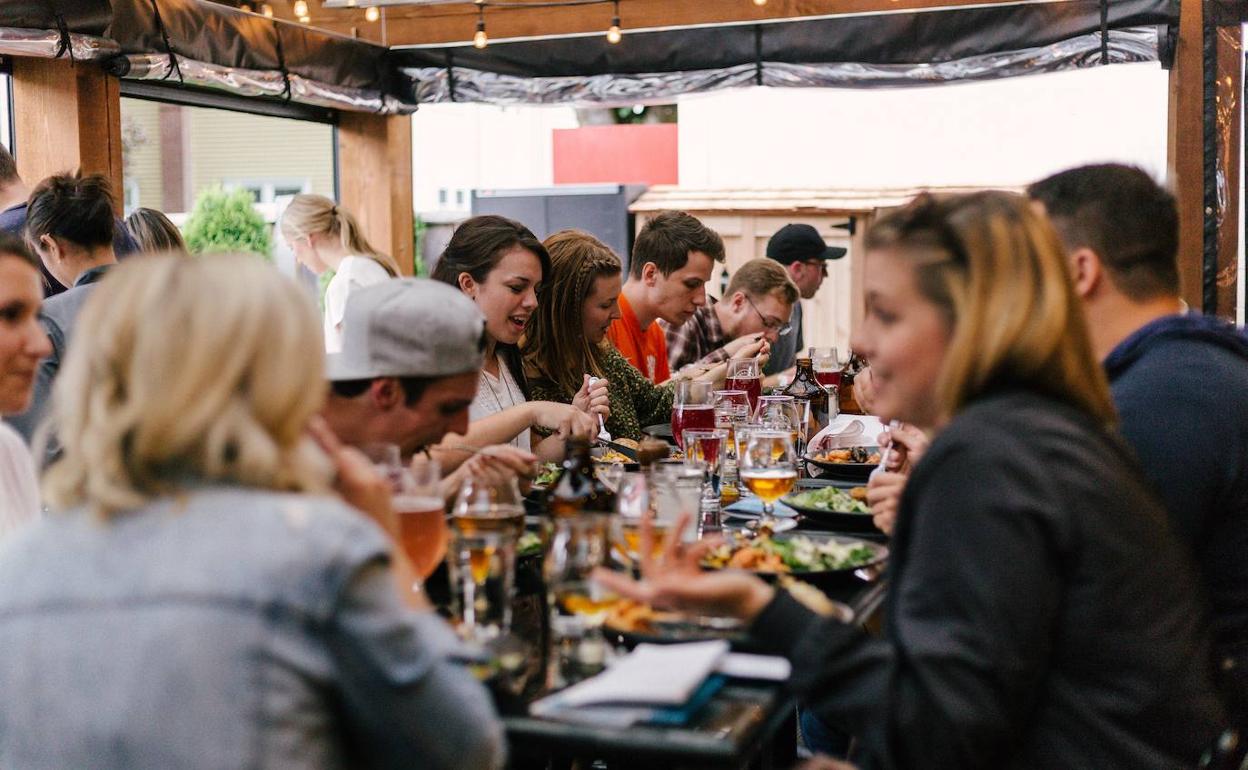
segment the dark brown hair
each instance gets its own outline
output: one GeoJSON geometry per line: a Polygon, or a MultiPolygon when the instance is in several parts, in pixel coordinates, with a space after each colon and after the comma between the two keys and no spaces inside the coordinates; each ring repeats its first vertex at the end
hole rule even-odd
{"type": "Polygon", "coordinates": [[[10,233],[0,230],[0,257],[7,256],[17,258],[29,264],[38,271],[40,267],[40,261],[32,252],[24,241],[10,233]]]}
{"type": "Polygon", "coordinates": [[[1100,164],[1080,167],[1057,173],[1028,187],[1030,197],[1042,204],[1068,251],[1089,248],[1101,259],[1114,286],[1131,300],[1141,301],[1180,291],[1177,264],[1178,242],[1178,212],[1174,197],[1140,168],[1117,164],[1100,164]]]}
{"type": "Polygon", "coordinates": [[[112,246],[115,229],[112,187],[103,175],[84,175],[77,173],[51,176],[39,183],[29,197],[25,229],[27,242],[34,246],[42,235],[49,235],[86,248],[112,246]]]}
{"type": "Polygon", "coordinates": [[[483,215],[470,218],[457,227],[434,268],[431,278],[459,288],[459,274],[467,273],[478,283],[483,282],[488,274],[497,266],[505,253],[515,246],[519,246],[533,253],[540,261],[543,283],[547,280],[551,271],[550,257],[546,249],[531,231],[520,222],[496,215],[483,215]]]}
{"type": "Polygon", "coordinates": [[[664,211],[647,221],[637,236],[629,269],[630,277],[641,278],[646,263],[654,263],[664,276],[668,276],[687,265],[690,252],[696,251],[706,254],[714,261],[723,262],[725,258],[723,241],[719,234],[707,227],[689,213],[674,211],[664,211]]]}
{"type": "Polygon", "coordinates": [[[0,145],[0,184],[8,184],[20,180],[14,157],[7,149],[0,145]]]}

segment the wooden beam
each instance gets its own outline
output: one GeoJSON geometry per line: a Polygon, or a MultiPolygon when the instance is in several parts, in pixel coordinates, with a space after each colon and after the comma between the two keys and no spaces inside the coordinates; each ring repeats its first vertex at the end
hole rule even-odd
{"type": "Polygon", "coordinates": [[[1237,317],[1238,258],[1240,249],[1238,216],[1241,190],[1240,143],[1244,92],[1241,68],[1243,63],[1242,28],[1237,24],[1221,26],[1216,31],[1216,72],[1215,77],[1216,133],[1216,183],[1219,192],[1215,206],[1215,217],[1217,224],[1217,266],[1215,283],[1216,303],[1214,311],[1218,316],[1233,322],[1237,317]]]}
{"type": "MultiPolygon", "coordinates": [[[[762,21],[813,16],[893,12],[1009,2],[1009,0],[771,0],[762,8],[747,0],[621,0],[620,7],[621,22],[626,34],[629,30],[762,21]]],[[[314,1],[311,5],[311,25],[393,46],[470,42],[476,29],[478,7],[472,2],[435,5],[383,5],[383,21],[367,22],[362,8],[327,8],[314,1]]],[[[606,32],[614,12],[611,3],[600,4],[564,7],[485,7],[487,30],[491,40],[606,32]]]]}
{"type": "Polygon", "coordinates": [[[119,82],[93,63],[77,63],[64,59],[43,59],[19,57],[13,59],[12,77],[15,125],[14,143],[19,174],[31,187],[50,175],[80,169],[85,173],[105,175],[114,186],[118,214],[124,206],[119,82]]]}
{"type": "Polygon", "coordinates": [[[341,114],[338,133],[339,184],[341,203],[357,218],[366,237],[374,246],[392,255],[405,275],[411,275],[413,266],[412,128],[410,116],[382,116],[369,113],[345,112],[341,114]]]}
{"type": "Polygon", "coordinates": [[[1173,66],[1169,74],[1168,131],[1168,162],[1171,187],[1178,201],[1180,231],[1178,264],[1182,296],[1192,309],[1199,311],[1203,308],[1203,231],[1204,213],[1202,97],[1203,93],[1202,36],[1202,0],[1181,0],[1179,33],[1173,66]]]}

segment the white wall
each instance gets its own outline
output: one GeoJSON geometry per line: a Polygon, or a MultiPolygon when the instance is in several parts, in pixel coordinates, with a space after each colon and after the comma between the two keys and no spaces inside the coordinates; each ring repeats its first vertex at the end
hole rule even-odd
{"type": "Polygon", "coordinates": [[[553,184],[552,130],[558,128],[576,128],[577,120],[573,109],[561,107],[503,107],[469,104],[421,105],[413,117],[413,172],[414,206],[417,211],[468,210],[470,190],[489,188],[519,188],[547,186],[553,184]],[[447,191],[448,202],[440,204],[438,194],[443,188],[447,191]],[[462,192],[463,203],[457,206],[456,191],[462,192]]]}
{"type": "Polygon", "coordinates": [[[1019,186],[1066,167],[1094,161],[1113,160],[1137,163],[1160,177],[1166,167],[1167,75],[1156,63],[1113,66],[987,82],[885,90],[755,88],[682,98],[679,104],[680,140],[680,186],[690,188],[880,188],[931,185],[1019,186]]]}

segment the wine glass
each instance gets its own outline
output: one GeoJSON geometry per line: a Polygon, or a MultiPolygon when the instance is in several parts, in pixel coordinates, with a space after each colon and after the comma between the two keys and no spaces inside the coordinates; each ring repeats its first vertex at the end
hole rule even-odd
{"type": "Polygon", "coordinates": [[[763,510],[760,524],[776,532],[791,528],[797,523],[791,519],[780,521],[774,517],[774,503],[794,489],[797,478],[796,454],[791,434],[788,430],[751,430],[738,460],[740,476],[749,490],[763,501],[763,510]]]}
{"type": "Polygon", "coordinates": [[[835,387],[839,390],[841,383],[841,371],[843,363],[840,358],[836,347],[811,347],[809,351],[813,368],[817,382],[826,387],[835,387]]]}
{"type": "Polygon", "coordinates": [[[706,381],[684,380],[676,383],[673,395],[672,426],[673,438],[683,451],[683,434],[686,429],[714,429],[715,414],[712,399],[712,384],[706,381]]]}
{"type": "Polygon", "coordinates": [[[470,476],[463,482],[452,510],[450,558],[449,562],[453,604],[461,635],[475,641],[487,641],[498,638],[509,630],[513,595],[517,541],[524,528],[524,510],[518,488],[513,478],[497,483],[470,476]]]}
{"type": "Polygon", "coordinates": [[[794,397],[786,395],[769,395],[761,398],[755,419],[765,427],[777,430],[787,430],[791,432],[794,446],[800,452],[801,444],[806,438],[806,431],[809,424],[809,403],[805,401],[798,402],[794,397]]]}
{"type": "Polygon", "coordinates": [[[721,469],[728,443],[728,430],[718,429],[710,430],[689,430],[685,432],[685,461],[688,466],[701,472],[703,479],[699,508],[701,515],[699,520],[702,529],[717,529],[721,528],[719,497],[714,485],[714,479],[721,475],[721,469]]]}

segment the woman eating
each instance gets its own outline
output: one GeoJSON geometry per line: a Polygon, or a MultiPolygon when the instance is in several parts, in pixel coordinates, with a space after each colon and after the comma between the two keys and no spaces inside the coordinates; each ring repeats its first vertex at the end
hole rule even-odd
{"type": "Polygon", "coordinates": [[[794,661],[793,685],[823,722],[858,738],[863,767],[1049,768],[1054,767],[1192,767],[1217,733],[1222,715],[1206,669],[1208,639],[1191,569],[1166,527],[1164,512],[1112,430],[1115,420],[1107,385],[1093,354],[1078,298],[1073,294],[1062,247],[1046,222],[1018,195],[988,192],[940,198],[924,195],[880,220],[867,235],[865,268],[866,318],[854,336],[854,349],[871,361],[877,414],[937,432],[904,486],[891,547],[890,590],[882,638],[870,637],[851,625],[814,615],[786,593],[742,572],[701,573],[697,565],[703,545],[647,565],[640,583],[609,573],[600,578],[623,593],[658,606],[724,613],[748,620],[755,642],[794,661]]]}
{"type": "Polygon", "coordinates": [[[130,260],[97,286],[55,387],[52,418],[65,450],[44,476],[44,492],[56,512],[8,538],[0,550],[0,692],[22,695],[0,698],[0,764],[5,767],[152,768],[279,767],[299,768],[420,766],[464,770],[502,766],[503,734],[485,689],[446,657],[457,643],[447,627],[412,590],[412,568],[392,542],[397,529],[388,485],[356,451],[340,448],[313,419],[323,402],[323,347],[314,308],[298,286],[252,255],[203,258],[149,257],[130,260]]]}
{"type": "Polygon", "coordinates": [[[319,276],[331,270],[334,274],[325,289],[323,327],[326,353],[338,353],[342,346],[342,325],[347,299],[352,291],[400,275],[398,265],[392,257],[377,250],[366,239],[354,217],[346,210],[324,195],[298,194],[290,202],[282,215],[280,226],[283,236],[297,261],[319,276]]]}
{"type": "Polygon", "coordinates": [[[464,453],[452,451],[457,444],[472,447],[510,443],[524,450],[531,450],[543,461],[562,460],[567,436],[590,437],[598,433],[597,415],[610,416],[606,384],[582,381],[572,397],[558,404],[553,400],[531,400],[517,345],[539,304],[538,291],[551,272],[549,256],[544,246],[523,224],[500,216],[486,215],[471,218],[456,228],[431,277],[457,287],[473,300],[485,318],[486,341],[485,362],[475,398],[469,410],[470,427],[466,436],[449,438],[437,452],[445,467],[453,467],[464,460],[464,453]]]}
{"type": "MultiPolygon", "coordinates": [[[[24,412],[30,404],[36,374],[40,360],[51,353],[51,342],[38,320],[43,295],[42,279],[37,260],[22,241],[6,233],[0,233],[0,415],[7,416],[24,412]]],[[[40,505],[35,466],[29,450],[21,436],[6,423],[0,421],[0,540],[38,516],[40,505]]]]}
{"type": "Polygon", "coordinates": [[[618,300],[622,284],[620,259],[605,245],[588,233],[565,229],[550,236],[544,244],[551,263],[551,279],[543,284],[537,311],[523,343],[525,371],[531,378],[534,397],[569,403],[590,375],[608,386],[610,412],[605,424],[612,437],[639,440],[642,426],[670,421],[673,393],[671,385],[654,386],[605,339],[611,322],[620,317],[618,300]]]}

